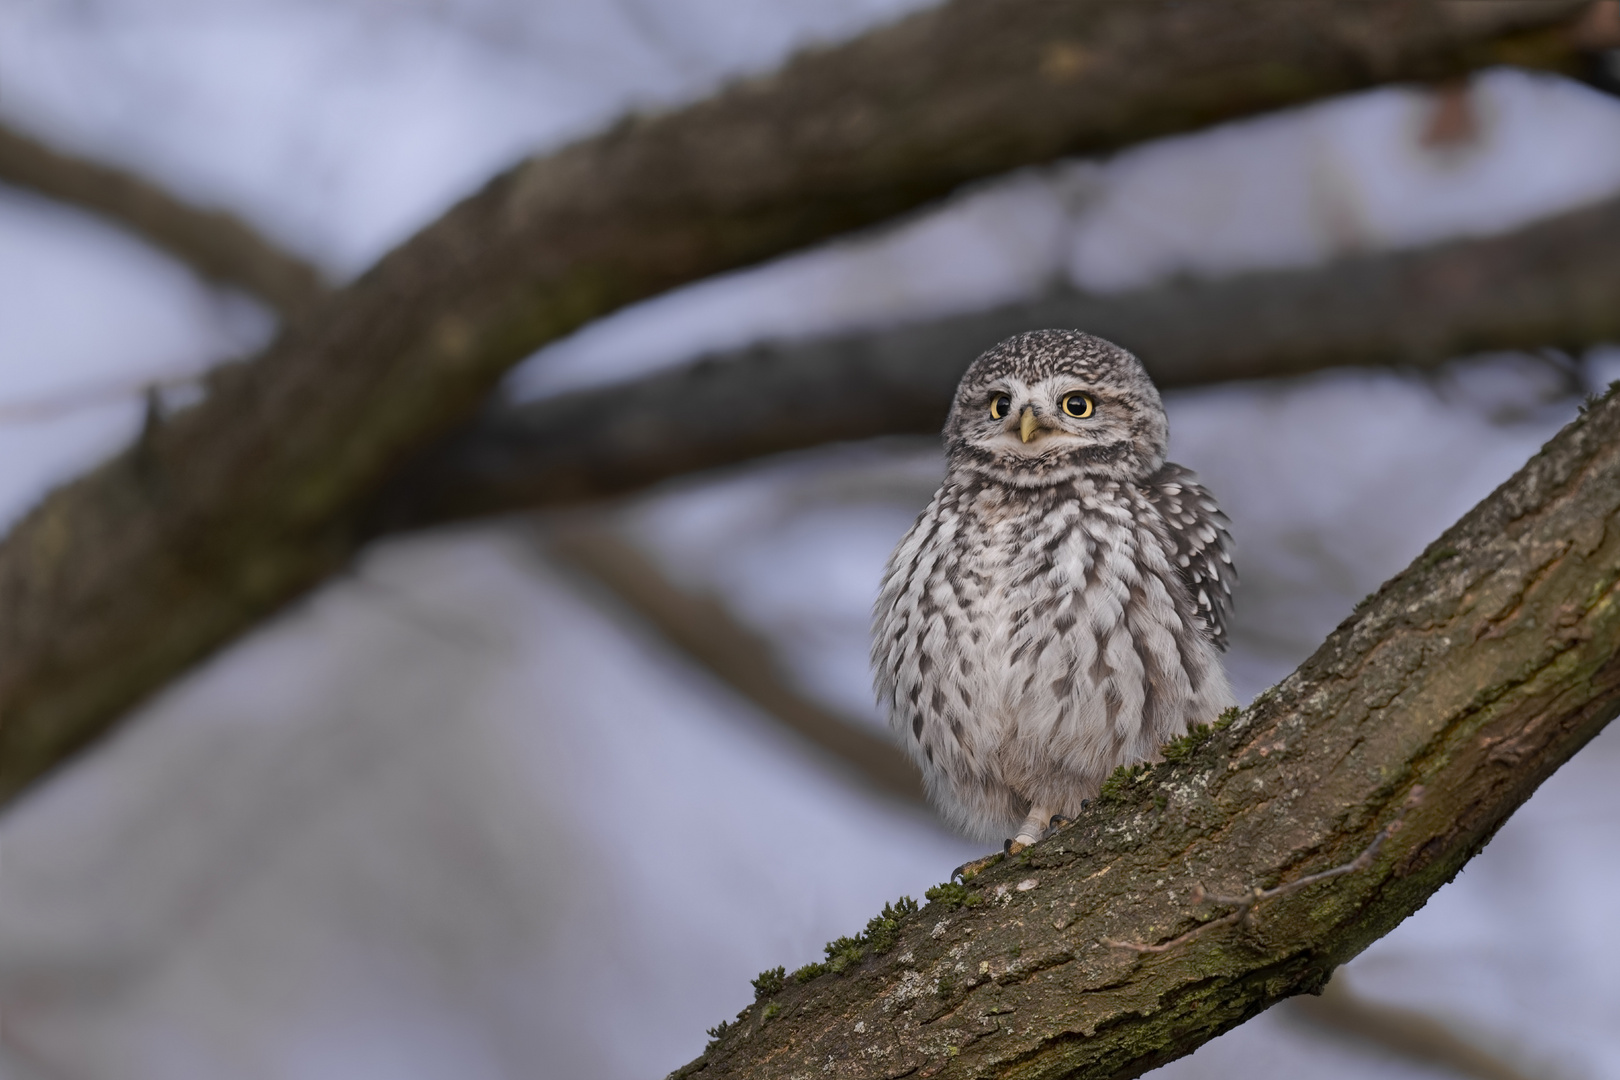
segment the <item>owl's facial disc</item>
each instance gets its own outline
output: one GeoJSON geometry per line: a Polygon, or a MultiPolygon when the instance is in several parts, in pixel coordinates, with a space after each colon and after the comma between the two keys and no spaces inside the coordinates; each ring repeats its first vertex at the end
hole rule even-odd
{"type": "Polygon", "coordinates": [[[1070,331],[1038,331],[1008,339],[976,360],[962,379],[944,434],[952,466],[1020,487],[1039,487],[1083,477],[1116,480],[1144,479],[1162,464],[1168,431],[1158,394],[1135,356],[1103,340],[1070,331]]]}
{"type": "Polygon", "coordinates": [[[1029,384],[1011,378],[990,390],[982,419],[990,422],[969,426],[969,440],[999,454],[1025,459],[1048,457],[1065,449],[1095,442],[1097,415],[1094,393],[1079,388],[1073,377],[1062,377],[1029,384]]]}
{"type": "Polygon", "coordinates": [[[1109,476],[1137,470],[1123,458],[1135,459],[1137,402],[1105,382],[1085,381],[1073,374],[1063,373],[1028,382],[1008,375],[959,402],[958,426],[961,448],[980,470],[1020,486],[1039,486],[1083,475],[1109,476]]]}

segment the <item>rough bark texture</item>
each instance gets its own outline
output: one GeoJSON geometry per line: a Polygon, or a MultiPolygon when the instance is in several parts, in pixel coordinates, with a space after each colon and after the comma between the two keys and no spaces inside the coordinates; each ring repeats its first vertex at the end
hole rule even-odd
{"type": "Polygon", "coordinates": [[[1472,351],[1551,346],[1574,350],[1620,337],[1620,199],[1495,237],[1446,244],[1430,249],[1352,258],[1319,269],[1249,274],[1221,280],[1187,281],[1106,298],[1067,294],[936,321],[817,340],[759,346],[606,388],[491,411],[393,486],[382,519],[397,527],[627,492],[673,475],[836,440],[939,431],[961,373],[978,353],[1013,333],[1044,327],[1079,328],[1117,342],[1140,354],[1161,389],[1222,380],[1294,375],[1339,364],[1432,366],[1472,351]]]}
{"type": "Polygon", "coordinates": [[[508,171],[291,324],[259,360],[220,371],[201,405],[152,425],[132,450],[48,498],[0,546],[0,801],[8,800],[181,671],[319,582],[356,549],[358,509],[405,460],[475,414],[501,373],[535,348],[616,307],[675,286],[887,218],[988,174],[1387,80],[1440,76],[1500,60],[1564,68],[1579,61],[1566,18],[1583,8],[1576,0],[1491,4],[1371,0],[1353,5],[1295,0],[1223,0],[1192,4],[1107,0],[955,0],[838,47],[805,54],[774,75],[751,80],[676,113],[628,120],[609,132],[508,171]]]}
{"type": "Polygon", "coordinates": [[[1611,392],[1344,622],[1299,670],[1194,749],[1179,746],[1173,760],[1114,781],[1085,817],[1023,855],[971,879],[959,909],[946,896],[876,934],[857,963],[855,942],[840,945],[846,969],[788,987],[749,1008],[685,1074],[712,1077],[1131,1077],[1180,1056],[1288,995],[1320,990],[1332,971],[1415,910],[1462,866],[1547,776],[1604,726],[1620,705],[1620,399],[1611,392]],[[1360,868],[1255,906],[1250,922],[1217,926],[1157,953],[1108,944],[1161,945],[1234,910],[1231,905],[1194,899],[1198,886],[1232,897],[1358,862],[1360,868]]]}
{"type": "Polygon", "coordinates": [[[140,178],[111,167],[74,158],[25,135],[0,127],[0,181],[26,187],[58,200],[78,205],[114,220],[185,261],[203,276],[247,288],[288,316],[306,308],[325,288],[315,267],[283,251],[233,214],[193,207],[140,178]]]}

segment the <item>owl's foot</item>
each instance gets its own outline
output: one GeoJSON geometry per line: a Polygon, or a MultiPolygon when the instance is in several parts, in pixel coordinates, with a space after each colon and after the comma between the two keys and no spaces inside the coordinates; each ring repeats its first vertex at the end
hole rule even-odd
{"type": "Polygon", "coordinates": [[[1055,814],[1041,805],[1032,808],[1013,839],[1008,843],[1007,854],[1014,854],[1036,844],[1048,834],[1055,814]]]}
{"type": "MultiPolygon", "coordinates": [[[[1049,836],[1059,828],[1073,823],[1078,819],[1061,814],[1054,814],[1050,819],[1046,835],[1049,836]]],[[[1082,800],[1079,809],[1080,813],[1087,811],[1091,804],[1091,800],[1082,800]]]]}
{"type": "Polygon", "coordinates": [[[1004,841],[1003,850],[966,863],[956,868],[951,875],[951,880],[959,879],[965,881],[1006,858],[1013,856],[1026,849],[1029,845],[1014,839],[1004,841]]]}
{"type": "Polygon", "coordinates": [[[967,880],[1005,858],[1016,856],[1048,836],[1060,826],[1072,822],[1070,818],[1053,814],[1042,807],[1035,807],[1030,812],[1015,837],[1004,841],[1003,852],[991,854],[958,867],[951,875],[951,880],[967,880]]]}
{"type": "Polygon", "coordinates": [[[1004,846],[1004,852],[997,852],[963,864],[955,869],[951,874],[950,881],[960,880],[964,882],[970,879],[979,873],[1000,861],[1005,857],[1006,851],[1004,846]]]}

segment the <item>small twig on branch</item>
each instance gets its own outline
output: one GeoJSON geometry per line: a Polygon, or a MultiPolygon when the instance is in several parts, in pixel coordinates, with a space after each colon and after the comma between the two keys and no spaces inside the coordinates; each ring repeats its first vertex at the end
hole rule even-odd
{"type": "Polygon", "coordinates": [[[242,287],[262,298],[286,317],[303,310],[326,290],[319,273],[312,265],[281,249],[235,215],[194,207],[145,180],[116,168],[70,156],[16,131],[0,126],[0,180],[87,209],[118,223],[181,259],[204,277],[242,287]]]}
{"type": "Polygon", "coordinates": [[[1386,840],[1402,827],[1408,810],[1420,804],[1423,796],[1423,789],[1420,785],[1413,788],[1397,816],[1379,832],[1355,859],[1341,865],[1309,875],[1270,889],[1252,887],[1248,893],[1240,896],[1221,896],[1206,893],[1202,884],[1195,886],[1190,900],[1195,905],[1210,903],[1223,906],[1232,906],[1234,910],[1225,915],[1200,925],[1167,942],[1152,945],[1136,942],[1103,939],[1102,944],[1141,953],[1162,953],[1176,949],[1207,931],[1240,923],[1250,924],[1255,909],[1259,904],[1297,892],[1318,883],[1361,871],[1369,867],[1386,840]]]}
{"type": "Polygon", "coordinates": [[[143,395],[202,383],[208,372],[190,369],[170,372],[150,372],[125,378],[75,386],[29,399],[0,401],[0,424],[22,424],[46,422],[77,411],[113,403],[132,401],[143,395]]]}

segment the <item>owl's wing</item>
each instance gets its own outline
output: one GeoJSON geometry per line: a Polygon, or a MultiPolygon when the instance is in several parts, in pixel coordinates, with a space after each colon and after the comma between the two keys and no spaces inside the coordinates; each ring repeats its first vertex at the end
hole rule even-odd
{"type": "Polygon", "coordinates": [[[1231,557],[1229,520],[1206,489],[1196,482],[1193,472],[1173,463],[1166,463],[1144,486],[1149,499],[1159,511],[1167,527],[1172,547],[1172,556],[1189,599],[1216,647],[1224,651],[1227,646],[1227,628],[1232,606],[1232,588],[1237,580],[1231,557]]]}

